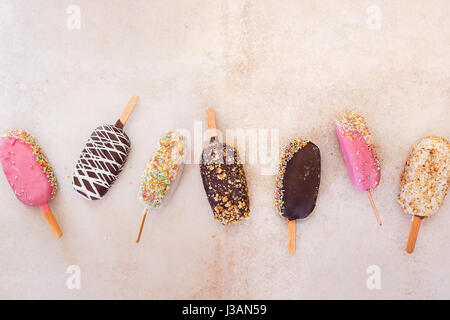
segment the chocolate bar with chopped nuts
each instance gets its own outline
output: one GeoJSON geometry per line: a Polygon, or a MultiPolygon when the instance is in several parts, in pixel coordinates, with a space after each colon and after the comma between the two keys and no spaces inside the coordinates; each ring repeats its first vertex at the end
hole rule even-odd
{"type": "Polygon", "coordinates": [[[216,137],[212,137],[208,146],[204,149],[200,163],[200,170],[206,194],[214,215],[215,220],[225,225],[239,222],[243,219],[249,219],[249,204],[248,189],[243,166],[239,161],[237,150],[229,145],[220,143],[216,137]]]}

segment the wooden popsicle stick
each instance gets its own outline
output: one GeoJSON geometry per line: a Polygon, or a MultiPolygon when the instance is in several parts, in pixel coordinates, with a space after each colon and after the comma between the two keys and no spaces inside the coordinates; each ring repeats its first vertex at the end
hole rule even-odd
{"type": "Polygon", "coordinates": [[[121,115],[119,119],[119,120],[123,127],[125,125],[133,111],[139,100],[140,99],[136,96],[132,96],[121,115]]]}
{"type": "Polygon", "coordinates": [[[139,243],[143,229],[145,223],[147,212],[148,214],[148,210],[146,207],[143,212],[143,216],[141,222],[138,234],[136,241],[136,243],[139,243]]]}
{"type": "Polygon", "coordinates": [[[378,211],[376,207],[370,190],[367,190],[367,193],[372,207],[376,217],[377,221],[380,227],[382,224],[378,211]]]}
{"type": "Polygon", "coordinates": [[[288,250],[290,255],[294,255],[296,251],[296,220],[289,220],[288,223],[288,250]]]}
{"type": "Polygon", "coordinates": [[[44,215],[54,234],[57,238],[61,238],[62,234],[62,232],[48,204],[43,204],[45,205],[41,205],[40,207],[44,215]]]}
{"type": "Polygon", "coordinates": [[[207,120],[208,126],[208,130],[209,128],[211,138],[216,137],[217,137],[216,123],[215,118],[215,114],[213,109],[212,108],[208,108],[206,111],[207,120]]]}
{"type": "Polygon", "coordinates": [[[421,222],[423,218],[419,216],[415,215],[414,216],[412,222],[410,231],[406,248],[407,253],[411,253],[414,251],[415,245],[417,238],[421,222]]]}

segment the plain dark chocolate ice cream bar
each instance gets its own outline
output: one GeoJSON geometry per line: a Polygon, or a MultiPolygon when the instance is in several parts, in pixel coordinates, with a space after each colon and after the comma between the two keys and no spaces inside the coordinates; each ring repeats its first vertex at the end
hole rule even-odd
{"type": "Polygon", "coordinates": [[[296,139],[289,142],[283,149],[278,172],[276,184],[275,203],[278,213],[289,220],[288,224],[289,234],[289,253],[294,255],[295,251],[296,223],[296,219],[303,219],[309,216],[315,207],[319,189],[320,182],[321,166],[320,152],[318,147],[310,141],[300,139],[296,139]]]}
{"type": "Polygon", "coordinates": [[[72,186],[77,193],[89,200],[98,200],[104,196],[117,178],[125,163],[130,149],[130,141],[123,128],[139,100],[137,96],[133,96],[128,103],[121,116],[117,122],[113,125],[103,125],[96,128],[91,135],[86,144],[75,166],[72,181],[72,186]]]}
{"type": "Polygon", "coordinates": [[[211,134],[211,139],[208,145],[203,151],[200,163],[200,171],[205,191],[214,215],[215,220],[225,225],[236,223],[249,218],[249,201],[247,184],[243,166],[240,162],[237,151],[234,147],[219,142],[216,131],[214,112],[212,109],[207,109],[208,124],[211,134]]]}

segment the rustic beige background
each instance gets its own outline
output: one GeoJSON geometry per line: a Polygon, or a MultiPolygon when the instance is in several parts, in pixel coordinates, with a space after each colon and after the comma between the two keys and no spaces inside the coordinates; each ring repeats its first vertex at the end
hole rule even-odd
{"type": "Polygon", "coordinates": [[[450,38],[449,1],[367,1],[233,0],[223,1],[73,0],[81,9],[81,30],[70,30],[66,27],[68,0],[0,0],[0,129],[25,128],[37,137],[52,162],[61,187],[51,204],[65,235],[56,241],[38,208],[27,208],[17,201],[4,178],[0,178],[1,209],[0,220],[0,298],[51,298],[225,299],[386,298],[450,298],[450,199],[435,217],[423,223],[414,255],[407,255],[404,250],[411,220],[396,203],[399,176],[413,142],[426,135],[440,135],[450,139],[450,38]],[[188,165],[177,192],[163,211],[150,213],[141,244],[134,243],[142,209],[136,198],[140,174],[160,134],[167,129],[184,128],[193,131],[194,121],[205,121],[204,107],[214,106],[220,128],[279,128],[282,144],[293,135],[311,139],[320,147],[323,158],[322,182],[316,210],[308,219],[298,223],[296,256],[287,255],[287,222],[275,213],[273,202],[274,177],[261,175],[259,165],[246,165],[251,197],[251,220],[237,226],[225,227],[213,221],[196,165],[188,165]],[[71,189],[70,177],[74,163],[92,129],[102,123],[114,123],[131,94],[138,94],[142,100],[125,128],[134,146],[122,176],[102,201],[88,203],[71,189]],[[385,225],[378,227],[366,196],[351,187],[331,125],[336,114],[352,107],[366,114],[382,163],[382,182],[373,194],[385,225]],[[66,283],[68,265],[81,266],[81,290],[68,290],[66,283]],[[381,290],[367,290],[367,266],[378,265],[381,269],[381,290]],[[381,11],[381,29],[369,28],[367,7],[377,5],[381,11]]]}

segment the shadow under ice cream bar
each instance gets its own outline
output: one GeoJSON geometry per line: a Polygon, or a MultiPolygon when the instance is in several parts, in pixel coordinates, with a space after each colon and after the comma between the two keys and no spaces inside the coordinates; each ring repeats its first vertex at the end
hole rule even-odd
{"type": "Polygon", "coordinates": [[[338,139],[342,155],[344,159],[350,179],[353,185],[357,190],[366,191],[380,227],[382,223],[372,197],[371,190],[375,189],[379,184],[381,171],[379,162],[372,138],[364,118],[359,114],[353,111],[344,114],[338,115],[337,119],[334,124],[336,135],[338,139]]]}
{"type": "Polygon", "coordinates": [[[207,109],[207,113],[208,127],[210,132],[211,138],[209,143],[203,151],[200,163],[200,171],[205,191],[214,215],[215,220],[225,225],[230,225],[249,218],[249,201],[247,184],[243,166],[239,161],[237,150],[229,145],[220,143],[218,139],[216,128],[215,117],[213,109],[207,109]]]}
{"type": "Polygon", "coordinates": [[[56,221],[48,204],[55,196],[57,191],[57,181],[50,164],[41,148],[35,139],[26,131],[19,129],[14,129],[5,133],[0,139],[0,156],[3,170],[10,185],[18,200],[24,204],[30,206],[38,206],[40,207],[54,234],[58,238],[62,237],[62,233],[56,221]]]}
{"type": "Polygon", "coordinates": [[[113,125],[105,125],[97,127],[91,135],[87,142],[75,167],[72,181],[72,185],[76,192],[88,200],[97,200],[103,197],[107,192],[116,179],[126,161],[130,148],[130,141],[123,128],[138,102],[138,97],[133,96],[128,103],[121,116],[117,122],[113,125]]]}
{"type": "Polygon", "coordinates": [[[288,224],[289,254],[294,254],[296,249],[296,219],[303,219],[309,216],[315,207],[319,189],[321,172],[321,165],[320,152],[318,147],[308,140],[294,139],[287,144],[283,149],[276,180],[275,205],[279,214],[288,219],[288,224]]]}
{"type": "Polygon", "coordinates": [[[138,199],[145,206],[143,216],[136,242],[139,243],[148,210],[158,210],[174,191],[182,173],[186,152],[186,137],[174,131],[169,131],[160,138],[153,154],[152,158],[147,165],[142,175],[138,199]]]}
{"type": "Polygon", "coordinates": [[[419,141],[415,144],[407,161],[403,172],[401,176],[400,189],[398,200],[404,211],[413,217],[412,223],[406,250],[409,254],[413,252],[419,229],[421,220],[429,217],[437,212],[443,203],[448,190],[450,175],[450,143],[442,137],[426,137],[419,141]]]}

